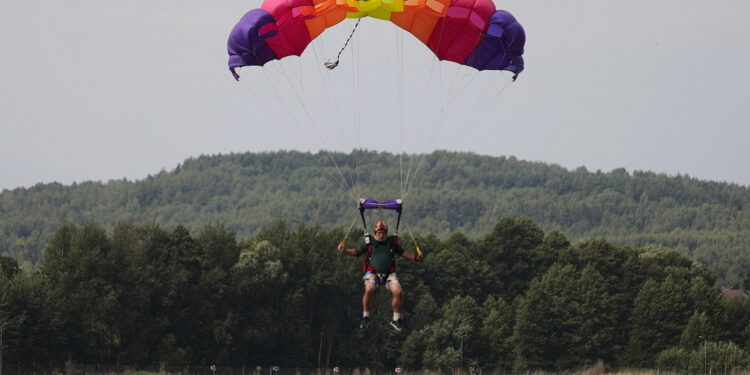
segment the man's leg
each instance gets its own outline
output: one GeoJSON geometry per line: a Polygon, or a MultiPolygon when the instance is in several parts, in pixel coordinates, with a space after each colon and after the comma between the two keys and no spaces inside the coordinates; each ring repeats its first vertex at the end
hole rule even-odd
{"type": "Polygon", "coordinates": [[[368,281],[364,282],[365,287],[365,291],[363,297],[363,312],[369,314],[377,287],[375,283],[368,281]]]}
{"type": "Polygon", "coordinates": [[[400,314],[401,310],[402,302],[403,298],[402,293],[402,289],[400,284],[396,282],[397,283],[391,283],[389,288],[392,294],[392,308],[394,313],[400,314]]]}
{"type": "Polygon", "coordinates": [[[369,321],[369,314],[377,287],[374,274],[368,272],[364,275],[363,280],[364,285],[365,289],[362,300],[363,310],[363,316],[362,320],[360,324],[360,328],[364,328],[368,325],[369,321]]]}
{"type": "Polygon", "coordinates": [[[390,324],[392,327],[398,331],[401,331],[400,319],[400,315],[403,299],[403,295],[401,286],[397,276],[394,272],[389,277],[386,285],[392,294],[392,300],[393,318],[390,324]]]}

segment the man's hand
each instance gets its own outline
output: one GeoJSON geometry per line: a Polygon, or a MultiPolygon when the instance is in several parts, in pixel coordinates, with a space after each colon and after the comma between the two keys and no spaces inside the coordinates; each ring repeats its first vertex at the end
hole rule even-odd
{"type": "Polygon", "coordinates": [[[419,261],[422,260],[423,256],[423,253],[421,252],[417,252],[417,253],[414,258],[415,261],[419,261]]]}
{"type": "Polygon", "coordinates": [[[342,242],[337,246],[337,250],[341,253],[343,254],[345,249],[344,246],[343,242],[342,242]]]}

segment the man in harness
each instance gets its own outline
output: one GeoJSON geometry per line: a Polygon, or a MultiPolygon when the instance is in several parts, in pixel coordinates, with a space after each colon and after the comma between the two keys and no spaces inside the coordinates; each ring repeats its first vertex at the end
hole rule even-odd
{"type": "MultiPolygon", "coordinates": [[[[403,297],[402,290],[396,271],[396,256],[400,256],[408,260],[416,261],[422,259],[422,253],[418,247],[416,255],[404,250],[399,244],[397,234],[393,236],[388,236],[388,225],[382,220],[376,223],[374,227],[374,236],[370,236],[365,230],[365,241],[358,249],[346,249],[343,240],[338,246],[338,251],[345,255],[356,256],[366,255],[363,261],[363,281],[365,289],[363,297],[363,315],[360,328],[364,328],[368,325],[370,317],[369,313],[376,290],[380,285],[384,285],[392,293],[392,300],[393,318],[389,324],[397,331],[401,331],[400,315],[403,297]]],[[[365,207],[364,200],[360,205],[360,213],[364,212],[365,207]]],[[[399,201],[397,210],[400,218],[401,206],[399,201]]]]}

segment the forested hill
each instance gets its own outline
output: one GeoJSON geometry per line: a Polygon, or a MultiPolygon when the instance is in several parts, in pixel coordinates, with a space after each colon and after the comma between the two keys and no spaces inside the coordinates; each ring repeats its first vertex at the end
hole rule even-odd
{"type": "MultiPolygon", "coordinates": [[[[425,156],[419,163],[412,164],[412,177],[417,169],[415,182],[405,201],[404,221],[413,232],[432,232],[444,237],[458,230],[472,238],[488,231],[503,217],[529,217],[546,231],[560,228],[569,239],[604,238],[616,244],[641,246],[658,245],[675,249],[715,270],[722,285],[741,287],[750,266],[750,189],[738,185],[698,180],[687,176],[670,176],[648,172],[628,172],[622,168],[608,172],[591,172],[582,167],[573,171],[554,165],[521,161],[511,157],[494,157],[439,151],[425,156]]],[[[154,222],[168,228],[180,224],[197,231],[209,222],[221,222],[243,239],[280,218],[292,225],[301,223],[348,228],[358,214],[354,200],[348,198],[329,155],[294,152],[273,152],[206,156],[189,159],[174,169],[136,181],[85,182],[68,186],[54,183],[3,191],[0,195],[0,253],[14,256],[25,269],[34,269],[41,261],[42,249],[58,226],[64,222],[80,224],[94,221],[112,229],[118,221],[154,222]]],[[[350,154],[332,154],[339,168],[355,160],[358,167],[355,171],[362,196],[383,200],[400,196],[402,167],[405,174],[410,158],[386,153],[359,151],[350,154]]]]}

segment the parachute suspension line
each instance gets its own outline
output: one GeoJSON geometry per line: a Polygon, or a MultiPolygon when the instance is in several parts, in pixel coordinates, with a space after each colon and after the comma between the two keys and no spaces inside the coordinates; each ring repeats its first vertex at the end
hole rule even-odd
{"type": "MultiPolygon", "coordinates": [[[[482,103],[482,100],[475,101],[469,111],[469,113],[476,115],[481,119],[485,113],[489,110],[490,106],[507,90],[511,83],[515,81],[515,75],[508,79],[508,73],[502,70],[494,69],[498,71],[497,77],[491,80],[491,84],[486,87],[483,91],[479,98],[483,98],[490,97],[490,91],[498,86],[499,81],[504,80],[505,82],[491,99],[487,103],[481,110],[477,111],[477,107],[482,103]]],[[[455,95],[456,98],[463,92],[468,85],[470,85],[479,74],[479,71],[475,71],[475,73],[471,80],[467,81],[464,85],[455,95]]],[[[503,58],[502,58],[497,61],[502,61],[507,54],[505,51],[503,58]]],[[[472,121],[467,122],[470,124],[476,123],[472,121]]],[[[464,66],[459,67],[463,68],[464,66]]]]}
{"type": "MultiPolygon", "coordinates": [[[[271,71],[264,66],[260,68],[262,68],[265,73],[263,76],[266,80],[268,85],[272,90],[276,99],[284,108],[291,116],[294,120],[295,124],[300,127],[303,131],[307,132],[305,128],[300,121],[287,104],[285,100],[283,100],[281,95],[278,91],[276,85],[274,85],[269,76],[272,74],[271,71]]],[[[294,88],[291,89],[294,91],[294,88]]]]}
{"type": "MultiPolygon", "coordinates": [[[[428,143],[428,150],[435,143],[438,134],[442,131],[447,119],[447,115],[455,102],[460,95],[478,75],[478,71],[475,71],[470,80],[469,80],[453,95],[449,95],[446,107],[442,108],[439,114],[435,129],[431,133],[428,143]]],[[[409,183],[410,186],[415,181],[424,158],[425,154],[422,154],[419,159],[413,178],[409,183]]],[[[406,196],[402,199],[406,199],[409,193],[408,190],[406,196]]],[[[458,75],[454,78],[458,79],[458,75]]]]}
{"type": "MultiPolygon", "coordinates": [[[[422,139],[421,135],[424,131],[425,125],[427,121],[426,108],[427,100],[421,100],[421,108],[419,112],[421,114],[419,122],[416,128],[416,132],[415,139],[422,139]]],[[[427,98],[430,92],[430,89],[434,80],[433,78],[435,71],[435,65],[440,63],[436,57],[431,64],[427,82],[423,94],[419,97],[427,98]]],[[[417,153],[415,151],[410,157],[409,165],[406,178],[405,187],[405,191],[402,195],[402,197],[407,196],[412,185],[409,183],[411,174],[413,170],[414,162],[417,157],[417,153]]],[[[423,152],[427,152],[424,149],[423,152]]]]}
{"type": "MultiPolygon", "coordinates": [[[[444,106],[442,90],[443,85],[442,84],[442,64],[439,64],[439,59],[437,56],[437,52],[435,58],[438,59],[439,79],[440,86],[441,111],[444,106]]],[[[445,31],[445,22],[443,19],[440,26],[440,32],[438,42],[438,44],[435,50],[435,51],[439,51],[442,43],[444,31],[445,31]]]]}
{"type": "Polygon", "coordinates": [[[356,223],[358,218],[358,217],[355,216],[355,217],[346,233],[344,237],[341,241],[340,244],[343,246],[345,246],[349,235],[350,234],[352,229],[356,223]]]}
{"type": "Polygon", "coordinates": [[[303,93],[299,90],[297,88],[291,81],[289,77],[291,75],[287,71],[284,66],[284,60],[280,60],[277,69],[279,70],[279,74],[283,76],[290,88],[291,88],[295,98],[296,98],[298,103],[302,108],[306,109],[304,99],[303,93]]]}
{"type": "MultiPolygon", "coordinates": [[[[499,73],[496,78],[492,80],[492,84],[488,86],[482,93],[480,98],[484,98],[488,97],[490,90],[496,87],[498,82],[502,79],[506,79],[506,83],[502,87],[483,108],[480,112],[482,114],[486,113],[490,107],[505,90],[509,87],[511,83],[515,82],[516,78],[515,74],[509,80],[505,72],[506,71],[497,69],[499,66],[501,61],[503,61],[508,54],[508,52],[504,52],[502,59],[498,59],[498,64],[495,70],[499,70],[499,73]]],[[[471,112],[474,113],[474,111],[479,105],[481,101],[479,100],[474,103],[471,109],[471,112]]],[[[511,40],[511,45],[513,42],[511,40]]]]}
{"type": "MultiPolygon", "coordinates": [[[[517,74],[513,73],[515,74],[508,80],[508,79],[505,75],[505,71],[500,71],[499,77],[497,80],[501,78],[505,78],[506,82],[502,89],[498,91],[498,92],[489,102],[482,112],[482,113],[486,112],[489,108],[505,90],[509,87],[512,82],[516,82],[515,81],[517,77],[517,74]]],[[[507,53],[506,51],[505,54],[501,60],[503,60],[507,53]]],[[[512,44],[515,39],[514,38],[511,42],[511,44],[512,44]]]]}
{"type": "MultiPolygon", "coordinates": [[[[355,167],[356,183],[359,187],[360,177],[360,158],[362,151],[362,134],[360,110],[361,110],[360,95],[360,38],[360,34],[357,34],[353,42],[353,46],[350,50],[352,61],[352,92],[354,123],[355,135],[357,150],[352,150],[355,161],[355,167]]],[[[347,44],[351,40],[362,18],[359,18],[355,24],[347,40],[347,44]]],[[[360,191],[360,197],[363,196],[364,191],[360,191]]]]}
{"type": "MultiPolygon", "coordinates": [[[[479,112],[483,114],[487,112],[492,104],[509,88],[512,81],[506,77],[504,72],[501,72],[495,80],[493,80],[493,85],[487,88],[483,93],[484,98],[489,92],[491,88],[495,87],[495,84],[502,79],[506,79],[506,83],[502,87],[483,108],[483,109],[479,112]]],[[[479,103],[477,102],[474,107],[475,108],[479,103]]]]}
{"type": "MultiPolygon", "coordinates": [[[[342,116],[337,103],[336,96],[331,94],[333,91],[333,83],[329,74],[323,74],[323,71],[319,69],[315,69],[324,85],[325,86],[326,102],[330,104],[333,108],[332,112],[336,113],[336,128],[340,138],[338,141],[343,144],[347,138],[344,129],[342,116]]],[[[354,191],[353,199],[354,198],[356,202],[361,195],[360,193],[357,182],[353,174],[351,165],[349,164],[349,160],[345,157],[346,168],[351,186],[354,191]]],[[[319,61],[317,46],[317,43],[312,43],[315,61],[319,61]]]]}
{"type": "MultiPolygon", "coordinates": [[[[342,167],[339,166],[334,157],[323,136],[324,132],[318,125],[309,111],[304,101],[304,98],[299,96],[296,92],[298,101],[306,116],[308,121],[311,125],[320,142],[324,147],[325,152],[327,153],[333,165],[334,165],[342,180],[347,181],[342,171],[342,167]]],[[[347,190],[352,194],[352,200],[358,200],[356,188],[352,185],[356,184],[352,180],[352,184],[346,183],[347,190]]],[[[289,75],[286,71],[283,66],[281,66],[282,72],[293,91],[296,91],[294,86],[289,79],[289,75]]]]}
{"type": "MultiPolygon", "coordinates": [[[[468,113],[478,117],[474,120],[466,121],[467,126],[464,127],[467,133],[483,121],[481,120],[488,111],[492,104],[496,102],[498,97],[500,97],[512,84],[512,79],[506,71],[500,71],[492,80],[479,80],[480,83],[486,84],[490,82],[489,86],[486,88],[482,88],[482,94],[479,98],[492,97],[489,101],[476,101],[468,113]],[[504,81],[499,87],[496,94],[491,94],[490,91],[497,88],[500,81],[504,81]],[[480,110],[477,110],[477,107],[484,107],[480,110]]],[[[491,212],[494,214],[498,205],[496,205],[491,212]]],[[[449,140],[457,141],[457,138],[449,137],[449,140]]]]}
{"type": "MultiPolygon", "coordinates": [[[[359,164],[358,159],[353,160],[354,168],[349,164],[350,161],[347,157],[347,166],[350,178],[356,194],[355,201],[358,202],[358,200],[362,195],[359,179],[359,172],[358,174],[359,164]]],[[[350,140],[352,135],[347,136],[344,130],[344,122],[338,104],[334,102],[334,107],[337,114],[340,125],[339,129],[342,136],[342,144],[347,143],[346,140],[350,140]]],[[[331,79],[331,75],[327,74],[324,74],[330,87],[331,92],[334,92],[333,85],[331,79]]],[[[352,28],[356,30],[356,25],[352,28]]],[[[335,101],[335,95],[333,95],[334,101],[335,101]]],[[[356,131],[356,124],[355,126],[355,133],[356,131]]]]}
{"type": "Polygon", "coordinates": [[[415,237],[408,223],[409,222],[405,222],[408,231],[416,250],[417,254],[417,255],[421,255],[422,253],[421,249],[417,242],[415,237]]]}
{"type": "MultiPolygon", "coordinates": [[[[270,109],[273,116],[278,123],[286,125],[286,121],[280,120],[283,118],[277,112],[276,107],[269,104],[264,98],[264,96],[260,95],[254,90],[252,85],[249,85],[246,81],[241,79],[240,81],[242,85],[244,85],[257,100],[266,108],[270,109]]],[[[297,118],[294,116],[291,117],[296,121],[294,122],[298,122],[297,118]]],[[[276,95],[277,100],[280,98],[276,95]]],[[[286,112],[289,112],[288,108],[286,112]]]]}
{"type": "MultiPolygon", "coordinates": [[[[449,87],[447,91],[446,99],[449,104],[451,101],[451,96],[453,95],[455,88],[457,82],[458,82],[462,68],[465,65],[459,65],[458,69],[456,69],[456,73],[451,81],[451,85],[449,87]]],[[[444,109],[445,108],[441,108],[441,114],[444,109]]]]}
{"type": "MultiPolygon", "coordinates": [[[[436,123],[436,130],[431,133],[430,138],[428,142],[428,148],[431,148],[437,139],[437,135],[441,132],[446,122],[447,117],[442,111],[436,123]]],[[[420,156],[412,178],[409,182],[408,180],[409,188],[413,185],[416,180],[422,164],[427,153],[424,153],[420,156]]],[[[411,191],[409,190],[406,195],[403,199],[405,200],[408,196],[411,191]]]]}
{"type": "Polygon", "coordinates": [[[300,83],[300,87],[303,94],[303,98],[306,93],[304,82],[304,78],[305,76],[303,72],[302,64],[302,60],[301,55],[299,59],[297,59],[298,63],[297,65],[299,70],[300,83]]]}
{"type": "MultiPolygon", "coordinates": [[[[413,183],[416,179],[417,175],[418,167],[421,163],[422,159],[429,148],[431,141],[426,144],[422,144],[425,148],[420,155],[413,154],[409,162],[409,171],[406,177],[406,192],[404,193],[404,197],[408,196],[412,188],[413,183]],[[414,168],[414,162],[417,158],[417,168],[414,168]],[[412,171],[414,174],[412,177],[412,171]]],[[[430,71],[424,93],[422,97],[427,97],[432,92],[430,89],[433,85],[435,73],[435,65],[438,65],[438,80],[440,80],[442,73],[442,67],[439,59],[435,58],[430,67],[430,71]]],[[[422,100],[422,105],[420,124],[418,128],[419,133],[418,138],[422,139],[422,134],[426,133],[425,128],[430,127],[434,130],[434,126],[427,126],[427,109],[426,100],[422,100]]],[[[442,92],[438,92],[438,93],[442,102],[442,92]]],[[[443,107],[441,102],[441,113],[443,107]]]]}
{"type": "Polygon", "coordinates": [[[404,114],[404,59],[403,48],[404,42],[403,33],[400,28],[393,28],[396,36],[397,62],[398,100],[400,131],[400,147],[399,158],[400,180],[400,196],[404,196],[405,192],[403,162],[403,154],[405,153],[404,136],[405,123],[404,114]]]}
{"type": "MultiPolygon", "coordinates": [[[[280,120],[283,118],[287,118],[291,117],[294,121],[294,124],[305,133],[308,133],[307,129],[303,126],[297,117],[281,97],[276,88],[272,83],[269,77],[270,73],[265,67],[261,67],[263,74],[261,74],[266,80],[274,96],[288,114],[287,116],[282,116],[278,114],[274,106],[267,102],[261,94],[260,96],[246,80],[239,80],[251,93],[265,107],[270,109],[277,122],[286,126],[286,121],[280,120]]],[[[315,154],[311,154],[315,159],[323,168],[333,181],[339,180],[332,174],[315,154]]],[[[341,182],[346,190],[349,193],[349,186],[344,178],[341,182]]],[[[305,138],[309,142],[311,138],[308,134],[305,138]]],[[[352,199],[358,199],[358,198],[352,195],[352,199]]]]}
{"type": "MultiPolygon", "coordinates": [[[[487,97],[489,92],[492,88],[496,87],[497,82],[503,79],[507,81],[498,92],[487,104],[479,113],[484,114],[489,108],[505,90],[509,87],[512,82],[515,82],[518,74],[514,73],[514,75],[509,79],[508,79],[504,70],[500,70],[500,64],[505,58],[508,54],[507,50],[503,55],[503,57],[497,60],[498,62],[494,69],[499,71],[498,77],[493,80],[492,85],[488,86],[482,93],[481,98],[487,97]]],[[[476,109],[479,104],[479,101],[477,101],[472,108],[471,112],[474,113],[474,109],[476,109]]],[[[515,34],[513,38],[509,44],[512,45],[515,41],[515,34]]]]}
{"type": "Polygon", "coordinates": [[[362,18],[358,18],[358,19],[352,31],[340,51],[339,51],[335,60],[330,60],[324,63],[324,66],[329,69],[332,69],[336,68],[339,64],[339,60],[342,53],[348,44],[355,32],[362,18]]]}
{"type": "MultiPolygon", "coordinates": [[[[326,142],[322,137],[320,132],[306,107],[301,102],[300,104],[306,115],[308,120],[319,140],[323,145],[335,168],[341,178],[341,181],[345,189],[351,196],[354,201],[358,199],[352,190],[352,187],[346,179],[331,153],[327,148],[326,142]]],[[[276,98],[286,110],[295,120],[296,125],[304,132],[307,133],[306,139],[312,139],[308,131],[297,118],[280,95],[268,76],[269,75],[264,75],[269,85],[272,89],[276,98]]],[[[339,180],[335,176],[331,176],[334,181],[339,180]]],[[[263,67],[264,71],[270,72],[263,67]]],[[[295,87],[291,87],[293,91],[295,87]]]]}
{"type": "MultiPolygon", "coordinates": [[[[449,105],[446,109],[445,113],[447,114],[448,110],[450,110],[458,97],[460,97],[464,91],[474,80],[478,76],[479,72],[478,70],[474,70],[474,72],[468,80],[461,86],[460,86],[458,90],[453,90],[453,84],[451,89],[453,93],[452,97],[449,97],[449,105]]],[[[458,81],[459,75],[458,73],[454,81],[458,81]]],[[[459,73],[463,67],[462,65],[459,69],[459,73]]]]}
{"type": "MultiPolygon", "coordinates": [[[[466,128],[467,133],[474,127],[475,127],[482,123],[482,120],[499,97],[510,87],[513,81],[506,72],[500,72],[497,77],[493,78],[489,87],[483,88],[481,98],[486,98],[491,97],[490,99],[481,100],[474,103],[468,113],[475,117],[466,122],[468,126],[466,128]],[[496,94],[489,92],[493,89],[498,88],[498,82],[503,81],[496,94]]],[[[450,139],[455,140],[455,137],[450,139]]],[[[481,80],[480,80],[480,82],[486,82],[481,80]]]]}

